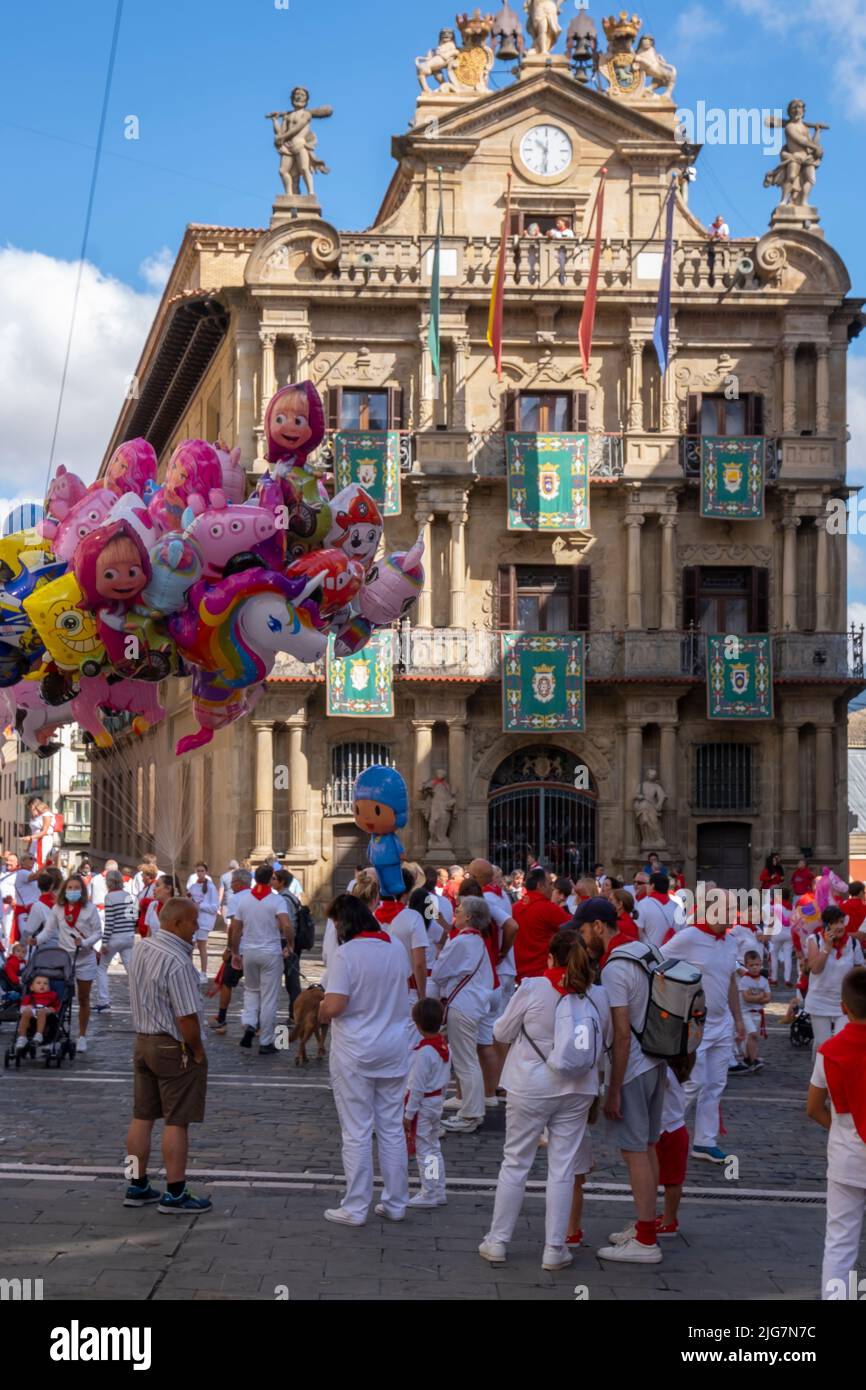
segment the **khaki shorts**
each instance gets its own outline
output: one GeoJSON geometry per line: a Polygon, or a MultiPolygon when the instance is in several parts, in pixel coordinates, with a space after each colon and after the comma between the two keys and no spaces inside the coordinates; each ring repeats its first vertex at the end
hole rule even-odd
{"type": "Polygon", "coordinates": [[[169,1125],[183,1126],[204,1121],[207,1080],[207,1060],[197,1064],[180,1042],[168,1035],[140,1035],[136,1036],[133,1059],[134,1076],[133,1117],[138,1120],[152,1121],[161,1118],[169,1125]]]}

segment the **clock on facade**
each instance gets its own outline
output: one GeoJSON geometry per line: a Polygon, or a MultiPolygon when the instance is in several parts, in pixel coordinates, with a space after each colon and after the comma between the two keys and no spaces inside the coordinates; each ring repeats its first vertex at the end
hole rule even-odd
{"type": "Polygon", "coordinates": [[[522,137],[519,148],[522,161],[532,173],[543,176],[560,174],[567,168],[572,158],[573,150],[572,143],[565,131],[555,125],[541,124],[529,129],[522,137]]]}

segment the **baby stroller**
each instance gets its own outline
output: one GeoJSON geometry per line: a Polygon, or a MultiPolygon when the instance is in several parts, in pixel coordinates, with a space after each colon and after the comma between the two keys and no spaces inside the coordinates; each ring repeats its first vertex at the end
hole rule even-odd
{"type": "Polygon", "coordinates": [[[811,1046],[813,1041],[813,1031],[810,1018],[803,1005],[799,1004],[796,1008],[795,1014],[790,1026],[790,1042],[793,1047],[800,1049],[811,1046]]]}
{"type": "MultiPolygon", "coordinates": [[[[65,1057],[74,1060],[76,1048],[70,1033],[72,1004],[74,989],[75,958],[58,945],[36,947],[22,974],[23,994],[28,992],[32,980],[41,975],[49,979],[51,988],[58,996],[61,1002],[59,1011],[47,1019],[44,1040],[39,1047],[47,1069],[54,1061],[59,1069],[65,1057]]],[[[35,1017],[30,1024],[27,1047],[16,1050],[14,1037],[4,1056],[4,1068],[8,1069],[13,1062],[16,1068],[20,1067],[23,1058],[37,1058],[37,1048],[31,1039],[36,1027],[35,1017]]]]}
{"type": "Polygon", "coordinates": [[[21,988],[9,977],[4,969],[0,966],[0,1024],[7,1022],[17,1022],[21,995],[21,988]]]}

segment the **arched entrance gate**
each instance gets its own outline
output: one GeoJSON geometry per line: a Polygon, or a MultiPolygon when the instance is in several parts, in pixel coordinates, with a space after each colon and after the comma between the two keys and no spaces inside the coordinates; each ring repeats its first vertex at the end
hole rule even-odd
{"type": "Polygon", "coordinates": [[[591,870],[595,861],[596,843],[597,793],[590,774],[590,787],[584,791],[575,787],[577,769],[584,766],[573,753],[546,745],[532,745],[513,753],[499,766],[491,780],[488,809],[489,857],[506,872],[525,867],[536,858],[553,872],[574,877],[583,870],[591,870]]]}

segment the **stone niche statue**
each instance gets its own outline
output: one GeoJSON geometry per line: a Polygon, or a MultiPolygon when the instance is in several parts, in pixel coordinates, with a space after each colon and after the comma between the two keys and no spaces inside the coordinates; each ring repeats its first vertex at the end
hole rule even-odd
{"type": "Polygon", "coordinates": [[[428,828],[429,846],[448,844],[450,827],[456,805],[456,800],[443,768],[437,768],[433,777],[422,785],[421,794],[423,799],[422,814],[428,828]]]}
{"type": "Polygon", "coordinates": [[[314,173],[329,174],[327,164],[315,156],[317,138],[311,126],[314,119],[331,117],[334,108],[327,106],[309,108],[309,91],[300,85],[291,92],[292,111],[268,113],[267,118],[273,122],[275,147],[280,157],[279,171],[286,197],[307,194],[314,197],[314,173]]]}
{"type": "Polygon", "coordinates": [[[771,128],[783,128],[785,141],[780,153],[780,163],[764,177],[764,187],[776,186],[781,189],[780,205],[808,206],[817,171],[824,154],[819,132],[830,128],[826,124],[805,122],[806,105],[802,100],[796,99],[789,102],[786,118],[781,121],[773,115],[766,117],[766,124],[771,128]]]}
{"type": "Polygon", "coordinates": [[[525,0],[524,7],[527,16],[526,27],[533,43],[527,55],[545,55],[551,52],[561,32],[559,17],[564,0],[525,0]]]}
{"type": "Polygon", "coordinates": [[[648,767],[638,795],[634,798],[633,807],[642,849],[652,849],[665,848],[665,843],[661,823],[661,813],[668,796],[659,782],[657,769],[648,767]]]}

